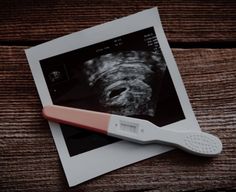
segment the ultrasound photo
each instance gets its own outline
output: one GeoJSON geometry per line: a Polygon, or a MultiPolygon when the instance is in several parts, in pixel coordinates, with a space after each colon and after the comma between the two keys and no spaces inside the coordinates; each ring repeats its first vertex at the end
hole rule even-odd
{"type": "MultiPolygon", "coordinates": [[[[39,61],[53,102],[57,105],[72,107],[128,116],[146,119],[160,127],[185,119],[177,94],[164,59],[155,34],[154,28],[150,27],[145,29],[98,43],[39,61]]],[[[119,141],[118,139],[65,125],[61,125],[62,131],[70,156],[77,155],[119,141]]]]}

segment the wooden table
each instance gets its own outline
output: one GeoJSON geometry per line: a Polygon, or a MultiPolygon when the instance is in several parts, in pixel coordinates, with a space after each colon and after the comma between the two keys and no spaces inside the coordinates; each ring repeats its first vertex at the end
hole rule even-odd
{"type": "Polygon", "coordinates": [[[173,0],[167,1],[129,0],[125,1],[115,0],[96,0],[92,1],[84,0],[75,0],[69,1],[63,0],[39,1],[28,0],[22,1],[11,0],[0,2],[0,191],[119,191],[207,191],[214,190],[225,191],[236,190],[236,2],[221,0],[203,1],[205,0],[189,1],[173,0]],[[24,53],[24,49],[66,34],[77,31],[149,8],[158,5],[164,29],[178,65],[195,113],[201,127],[205,131],[219,136],[223,143],[224,150],[222,154],[215,158],[202,158],[193,156],[177,150],[125,167],[102,176],[70,189],[67,184],[51,134],[46,120],[42,119],[41,112],[42,108],[30,70],[24,53]]]}

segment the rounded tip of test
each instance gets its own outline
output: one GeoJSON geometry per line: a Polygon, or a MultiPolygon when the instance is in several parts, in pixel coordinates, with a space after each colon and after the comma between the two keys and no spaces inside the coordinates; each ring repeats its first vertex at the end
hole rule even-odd
{"type": "Polygon", "coordinates": [[[49,115],[51,107],[52,106],[45,106],[44,108],[43,106],[42,113],[43,117],[47,119],[49,115]]]}
{"type": "Polygon", "coordinates": [[[185,146],[188,151],[194,154],[202,156],[206,156],[211,157],[219,155],[221,153],[222,149],[223,148],[222,143],[219,138],[213,135],[207,133],[201,132],[195,132],[197,133],[193,133],[186,135],[186,137],[184,139],[185,146]]]}

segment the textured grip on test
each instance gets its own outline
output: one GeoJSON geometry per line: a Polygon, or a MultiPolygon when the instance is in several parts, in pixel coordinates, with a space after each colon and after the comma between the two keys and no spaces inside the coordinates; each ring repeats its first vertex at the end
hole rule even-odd
{"type": "Polygon", "coordinates": [[[222,144],[220,140],[216,137],[210,134],[202,132],[190,132],[186,134],[185,133],[183,138],[184,146],[185,150],[198,155],[207,156],[215,156],[219,154],[222,150],[222,144]]]}

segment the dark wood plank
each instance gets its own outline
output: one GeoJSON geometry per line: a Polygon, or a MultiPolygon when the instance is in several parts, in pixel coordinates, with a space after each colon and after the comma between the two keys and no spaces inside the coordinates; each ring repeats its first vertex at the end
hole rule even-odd
{"type": "Polygon", "coordinates": [[[126,167],[107,174],[70,189],[68,188],[53,141],[47,122],[41,116],[41,106],[33,80],[23,50],[25,47],[16,47],[0,46],[0,176],[0,191],[65,191],[69,190],[74,191],[123,191],[138,190],[142,191],[149,190],[174,191],[203,190],[236,190],[236,115],[236,67],[235,63],[236,57],[236,49],[174,49],[174,53],[191,101],[194,110],[201,127],[205,131],[218,135],[222,140],[224,148],[223,153],[219,156],[215,158],[203,158],[192,156],[178,150],[173,151],[126,167]]]}
{"type": "Polygon", "coordinates": [[[223,42],[232,44],[236,42],[236,1],[230,0],[198,0],[194,1],[174,0],[167,1],[163,0],[158,1],[152,0],[127,0],[123,1],[117,0],[95,0],[91,1],[85,0],[73,0],[69,1],[63,0],[43,0],[39,1],[35,0],[25,0],[20,2],[16,0],[11,0],[7,1],[0,1],[0,42],[4,42],[13,43],[13,41],[17,41],[23,45],[23,41],[44,41],[77,31],[121,17],[155,6],[159,7],[161,17],[166,34],[170,42],[212,42],[216,43],[223,42]]]}

